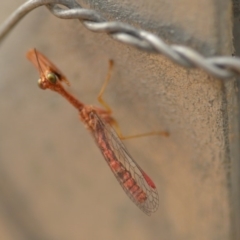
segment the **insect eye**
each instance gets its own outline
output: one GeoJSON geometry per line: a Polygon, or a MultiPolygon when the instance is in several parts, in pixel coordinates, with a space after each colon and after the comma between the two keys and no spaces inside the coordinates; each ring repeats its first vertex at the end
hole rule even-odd
{"type": "Polygon", "coordinates": [[[44,89],[42,82],[42,79],[38,79],[38,86],[42,89],[44,89]]]}
{"type": "Polygon", "coordinates": [[[55,84],[57,82],[57,78],[56,74],[52,73],[48,73],[46,77],[49,82],[55,84]]]}

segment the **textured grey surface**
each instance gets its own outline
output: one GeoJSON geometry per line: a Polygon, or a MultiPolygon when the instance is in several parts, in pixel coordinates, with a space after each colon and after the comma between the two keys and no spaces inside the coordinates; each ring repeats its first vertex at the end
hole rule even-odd
{"type": "MultiPolygon", "coordinates": [[[[203,70],[212,76],[221,79],[228,79],[240,73],[240,58],[235,56],[212,56],[208,57],[203,55],[190,47],[182,45],[171,44],[167,44],[162,37],[150,32],[121,21],[112,21],[105,18],[97,11],[93,9],[88,9],[83,7],[74,0],[29,0],[18,8],[0,25],[0,41],[1,43],[4,39],[22,19],[26,15],[38,7],[46,5],[53,15],[61,19],[78,19],[90,31],[109,34],[115,40],[148,52],[161,54],[181,66],[189,68],[198,68],[203,70]]],[[[170,33],[174,33],[173,29],[170,33]]],[[[235,12],[235,6],[234,8],[234,14],[235,12]]]]}
{"type": "MultiPolygon", "coordinates": [[[[231,80],[225,84],[221,80],[215,79],[198,70],[187,70],[172,63],[166,58],[142,52],[116,42],[104,34],[97,34],[88,31],[76,21],[59,20],[52,16],[43,8],[33,12],[22,21],[1,46],[0,51],[0,100],[0,132],[1,183],[0,207],[3,239],[160,239],[224,240],[236,238],[233,219],[239,219],[236,201],[238,194],[233,194],[232,189],[239,187],[237,171],[232,166],[239,166],[238,106],[235,81],[231,80]],[[105,97],[114,110],[124,133],[133,134],[157,129],[168,130],[171,134],[169,138],[156,137],[126,141],[129,150],[139,163],[154,180],[158,188],[160,199],[159,211],[149,218],[143,215],[124,194],[108,168],[91,138],[81,125],[76,112],[62,99],[54,93],[39,90],[36,83],[37,71],[24,59],[24,54],[30,47],[36,47],[53,60],[68,77],[72,85],[70,89],[86,103],[96,103],[95,98],[106,74],[108,58],[113,58],[116,64],[113,77],[106,91],[105,97]]],[[[166,37],[166,41],[191,46],[206,55],[221,54],[231,55],[233,51],[231,29],[231,3],[224,1],[187,1],[163,1],[89,1],[81,2],[84,6],[100,11],[107,19],[124,21],[166,37]]],[[[17,7],[15,1],[6,3],[1,9],[1,21],[17,7]]]]}

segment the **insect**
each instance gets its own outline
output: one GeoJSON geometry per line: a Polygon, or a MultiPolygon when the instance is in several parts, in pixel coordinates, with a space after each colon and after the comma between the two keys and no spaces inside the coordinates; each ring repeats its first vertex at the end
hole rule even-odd
{"type": "MultiPolygon", "coordinates": [[[[39,70],[40,78],[37,83],[41,89],[49,89],[58,93],[68,100],[78,111],[81,119],[85,126],[91,133],[96,143],[110,168],[118,181],[126,193],[130,198],[142,211],[148,215],[157,210],[159,203],[158,193],[154,183],[151,179],[133,159],[120,139],[122,136],[120,132],[118,135],[112,126],[115,126],[119,131],[117,123],[110,113],[112,113],[110,108],[102,98],[102,95],[109,80],[111,75],[111,70],[113,66],[113,61],[109,60],[109,69],[107,77],[101,90],[98,98],[100,103],[105,107],[105,109],[94,106],[84,104],[77,99],[67,91],[65,89],[62,84],[63,83],[70,85],[69,82],[63,73],[49,60],[41,53],[35,49],[30,49],[27,54],[27,57],[35,66],[39,70]]],[[[150,133],[132,136],[135,137],[156,134],[167,135],[167,132],[153,132],[155,133],[150,133]]]]}

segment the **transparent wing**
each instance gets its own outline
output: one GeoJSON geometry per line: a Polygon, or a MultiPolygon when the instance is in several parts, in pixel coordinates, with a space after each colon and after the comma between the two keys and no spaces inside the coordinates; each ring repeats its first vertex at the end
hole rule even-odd
{"type": "Polygon", "coordinates": [[[104,122],[104,120],[94,112],[91,113],[91,119],[95,122],[95,131],[92,132],[96,142],[109,166],[122,187],[126,193],[135,204],[144,212],[149,215],[157,210],[159,201],[157,190],[155,185],[150,178],[132,158],[114,130],[108,123],[104,122]]]}

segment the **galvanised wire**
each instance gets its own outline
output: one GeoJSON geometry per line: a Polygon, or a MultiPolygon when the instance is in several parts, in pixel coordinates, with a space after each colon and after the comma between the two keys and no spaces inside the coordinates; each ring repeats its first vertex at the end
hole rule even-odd
{"type": "Polygon", "coordinates": [[[97,12],[94,10],[82,8],[75,0],[29,0],[22,5],[14,12],[8,18],[0,27],[0,42],[4,38],[17,23],[28,13],[37,7],[45,5],[50,11],[54,15],[59,18],[66,19],[79,19],[84,25],[88,29],[95,32],[104,32],[108,34],[113,38],[119,41],[145,51],[161,54],[172,60],[174,62],[184,67],[193,68],[200,68],[204,70],[208,73],[218,78],[225,79],[229,78],[235,75],[240,75],[240,58],[229,56],[210,57],[206,58],[191,48],[184,46],[167,44],[158,36],[144,30],[138,29],[125,23],[108,21],[97,12]],[[61,7],[63,6],[67,7],[68,9],[61,7]]]}

